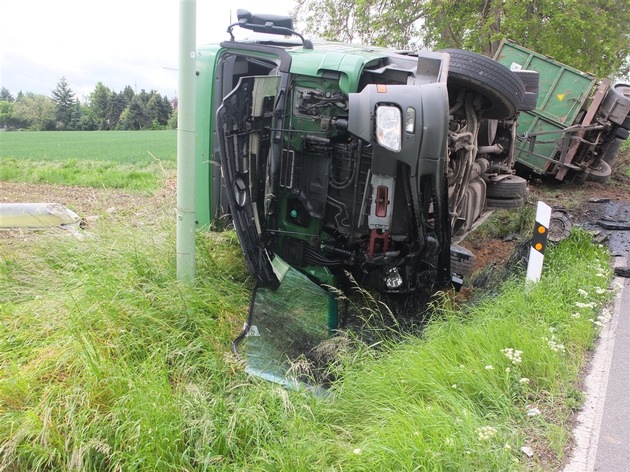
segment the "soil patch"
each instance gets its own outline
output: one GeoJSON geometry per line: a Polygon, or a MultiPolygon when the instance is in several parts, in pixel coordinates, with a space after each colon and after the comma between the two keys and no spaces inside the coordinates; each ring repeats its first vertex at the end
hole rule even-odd
{"type": "MultiPolygon", "coordinates": [[[[81,227],[89,230],[97,221],[106,219],[113,220],[126,220],[130,227],[155,221],[156,213],[175,210],[176,179],[165,180],[158,191],[151,195],[145,193],[133,192],[117,189],[63,186],[57,185],[7,182],[0,182],[0,203],[58,203],[64,205],[81,217],[81,227]]],[[[10,245],[12,241],[27,241],[38,236],[44,232],[48,234],[56,230],[29,230],[18,229],[0,230],[0,239],[1,245],[10,245]]],[[[63,230],[57,230],[56,233],[70,234],[63,230]]]]}

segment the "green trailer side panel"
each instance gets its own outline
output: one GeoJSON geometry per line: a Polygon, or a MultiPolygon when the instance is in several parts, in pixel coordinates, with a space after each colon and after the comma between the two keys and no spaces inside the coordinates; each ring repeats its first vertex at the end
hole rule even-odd
{"type": "Polygon", "coordinates": [[[519,116],[518,125],[518,134],[520,135],[543,132],[549,132],[551,133],[538,136],[532,150],[528,141],[518,141],[515,152],[515,158],[517,162],[524,164],[541,174],[545,173],[550,165],[550,161],[534,155],[535,153],[552,159],[557,153],[563,137],[563,128],[556,123],[545,118],[532,113],[523,113],[519,116]]]}
{"type": "Polygon", "coordinates": [[[583,111],[587,106],[596,81],[595,77],[560,63],[550,58],[508,41],[503,41],[498,49],[494,59],[511,69],[535,70],[540,74],[537,106],[535,110],[520,113],[518,120],[518,136],[541,132],[550,133],[536,137],[536,145],[530,150],[530,141],[520,140],[517,144],[515,154],[516,161],[529,167],[539,173],[546,173],[552,166],[548,159],[557,159],[565,128],[581,122],[583,111]],[[537,157],[528,150],[547,158],[537,157]]]}
{"type": "Polygon", "coordinates": [[[592,92],[596,79],[595,77],[560,63],[550,58],[512,43],[505,41],[501,45],[494,59],[511,69],[516,65],[523,69],[534,70],[540,72],[539,95],[535,113],[551,121],[557,122],[559,126],[566,127],[575,123],[580,111],[592,92]]]}

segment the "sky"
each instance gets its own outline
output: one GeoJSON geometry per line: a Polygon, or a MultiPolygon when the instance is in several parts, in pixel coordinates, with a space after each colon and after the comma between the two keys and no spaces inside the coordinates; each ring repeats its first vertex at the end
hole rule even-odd
{"type": "MultiPolygon", "coordinates": [[[[19,91],[36,93],[50,96],[63,76],[81,102],[92,92],[99,81],[112,90],[120,91],[128,84],[138,91],[154,89],[170,98],[177,96],[178,74],[179,8],[180,0],[0,0],[0,86],[6,87],[15,97],[19,91]]],[[[258,13],[288,14],[295,4],[295,0],[196,0],[196,43],[200,45],[229,39],[226,29],[231,20],[236,22],[236,9],[242,8],[258,13]]]]}

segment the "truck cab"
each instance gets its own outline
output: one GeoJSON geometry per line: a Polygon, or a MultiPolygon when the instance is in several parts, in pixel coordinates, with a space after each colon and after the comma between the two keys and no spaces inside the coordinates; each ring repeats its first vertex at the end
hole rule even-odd
{"type": "Polygon", "coordinates": [[[350,44],[310,42],[294,31],[290,17],[254,14],[239,9],[237,22],[228,27],[229,41],[202,47],[197,52],[197,79],[196,218],[200,227],[234,224],[249,271],[259,285],[275,289],[281,284],[276,266],[280,260],[322,285],[334,285],[349,273],[360,284],[385,293],[431,292],[459,283],[474,255],[453,244],[474,229],[489,208],[516,208],[525,202],[527,182],[514,174],[514,147],[518,114],[527,103],[525,86],[518,74],[489,58],[462,50],[410,52],[350,44]],[[234,40],[234,27],[266,34],[264,39],[245,41],[234,40]]]}

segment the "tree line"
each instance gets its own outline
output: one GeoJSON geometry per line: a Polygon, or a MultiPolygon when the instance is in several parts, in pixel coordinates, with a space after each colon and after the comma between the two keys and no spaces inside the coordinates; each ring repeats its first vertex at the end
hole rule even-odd
{"type": "Polygon", "coordinates": [[[627,78],[630,71],[630,10],[628,1],[610,0],[406,0],[296,0],[294,16],[306,25],[306,34],[325,39],[346,42],[356,42],[403,49],[421,49],[461,48],[477,52],[493,57],[503,37],[510,39],[521,45],[583,71],[592,73],[599,77],[627,78]]]}
{"type": "Polygon", "coordinates": [[[15,97],[4,86],[0,91],[0,127],[27,129],[42,131],[53,130],[132,130],[155,129],[175,129],[177,125],[177,100],[163,96],[154,90],[147,92],[143,90],[136,92],[130,85],[118,93],[100,82],[82,103],[69,86],[66,78],[62,77],[50,96],[20,91],[15,97]]]}

